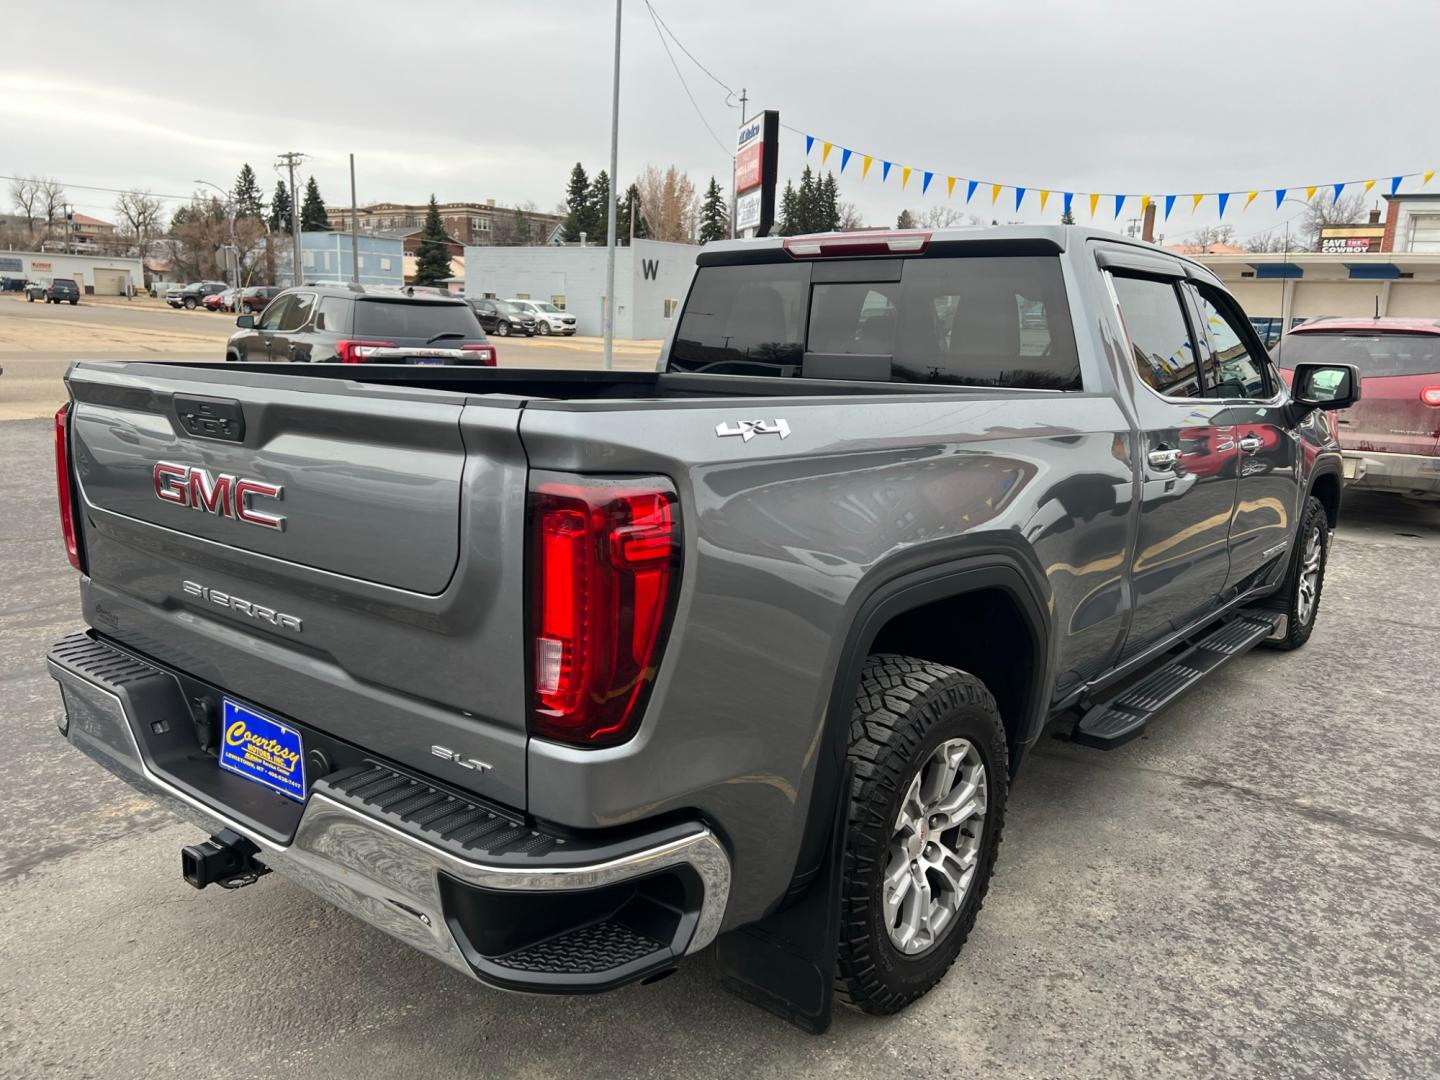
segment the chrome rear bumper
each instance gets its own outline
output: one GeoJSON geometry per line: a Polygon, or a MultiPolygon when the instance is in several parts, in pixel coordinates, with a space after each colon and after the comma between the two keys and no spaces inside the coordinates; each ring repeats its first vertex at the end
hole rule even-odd
{"type": "Polygon", "coordinates": [[[1440,456],[1434,456],[1342,450],[1343,475],[1347,486],[1360,490],[1368,489],[1430,497],[1440,496],[1440,456]]]}

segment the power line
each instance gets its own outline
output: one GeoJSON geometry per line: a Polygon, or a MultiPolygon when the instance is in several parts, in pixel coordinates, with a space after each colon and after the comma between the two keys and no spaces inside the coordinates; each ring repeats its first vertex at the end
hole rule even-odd
{"type": "MultiPolygon", "coordinates": [[[[136,189],[117,189],[55,180],[62,188],[69,189],[97,191],[118,194],[127,194],[136,189]]],[[[183,201],[192,201],[195,197],[194,193],[187,195],[176,195],[147,191],[143,194],[158,198],[183,201]]],[[[38,178],[29,177],[0,175],[0,180],[28,182],[38,178]]],[[[54,180],[48,176],[39,179],[45,181],[54,180]]]]}
{"type": "Polygon", "coordinates": [[[685,92],[702,124],[715,142],[728,157],[732,154],[731,148],[721,140],[707,121],[687,83],[673,55],[661,26],[658,16],[652,7],[647,2],[646,7],[650,14],[659,39],[685,92]]]}
{"type": "Polygon", "coordinates": [[[715,75],[698,60],[679,39],[659,15],[653,6],[646,0],[646,6],[652,16],[681,50],[698,68],[731,96],[735,96],[735,91],[715,75]]]}

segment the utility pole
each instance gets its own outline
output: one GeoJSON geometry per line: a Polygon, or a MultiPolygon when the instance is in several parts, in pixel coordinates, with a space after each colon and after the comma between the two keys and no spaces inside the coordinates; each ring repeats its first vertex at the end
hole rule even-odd
{"type": "MultiPolygon", "coordinates": [[[[734,156],[732,153],[732,177],[730,207],[731,240],[736,238],[737,234],[735,222],[737,213],[736,174],[736,165],[734,156]]],[[[737,127],[743,127],[746,119],[746,109],[748,100],[747,89],[742,87],[739,98],[740,102],[741,122],[737,127]]]]}
{"type": "Polygon", "coordinates": [[[349,156],[351,196],[351,208],[352,212],[351,221],[352,259],[352,282],[359,285],[358,222],[358,213],[356,193],[354,156],[352,152],[349,156]]]}
{"type": "Polygon", "coordinates": [[[610,179],[607,204],[607,240],[606,289],[604,319],[604,368],[609,371],[613,366],[614,311],[615,267],[617,242],[616,231],[616,193],[618,161],[618,125],[620,82],[622,0],[616,0],[615,13],[615,37],[612,100],[612,123],[610,153],[610,179]]]}
{"type": "Polygon", "coordinates": [[[301,243],[300,220],[300,198],[295,179],[295,168],[304,158],[304,154],[297,152],[287,152],[280,155],[279,165],[287,167],[292,202],[291,219],[292,247],[292,287],[301,284],[301,243]]]}

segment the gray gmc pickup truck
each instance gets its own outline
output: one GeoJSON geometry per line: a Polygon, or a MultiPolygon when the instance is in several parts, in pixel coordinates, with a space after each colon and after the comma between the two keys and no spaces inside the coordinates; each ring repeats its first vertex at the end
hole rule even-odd
{"type": "Polygon", "coordinates": [[[65,703],[60,729],[75,747],[210,834],[181,853],[188,882],[236,887],[278,870],[350,913],[488,985],[520,991],[576,994],[661,978],[709,944],[726,984],[812,1031],[827,1025],[834,996],[871,1013],[894,1013],[941,980],[970,933],[994,869],[1010,784],[1046,724],[1069,724],[1074,740],[1103,749],[1135,736],[1174,697],[1256,644],[1294,649],[1312,633],[1341,495],[1341,459],[1328,414],[1359,399],[1359,372],[1345,364],[1301,364],[1281,378],[1236,302],[1206,269],[1162,250],[1073,226],[840,234],[710,244],[654,373],[348,365],[75,363],[55,428],[61,520],[89,629],[56,643],[48,659],[65,703]]]}

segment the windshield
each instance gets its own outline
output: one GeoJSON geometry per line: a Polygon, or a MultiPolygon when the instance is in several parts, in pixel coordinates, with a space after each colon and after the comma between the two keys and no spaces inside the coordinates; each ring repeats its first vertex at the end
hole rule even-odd
{"type": "Polygon", "coordinates": [[[1301,332],[1285,336],[1271,355],[1283,369],[1292,369],[1299,363],[1347,363],[1357,365],[1362,376],[1377,377],[1440,373],[1440,335],[1389,333],[1372,333],[1301,332]]]}
{"type": "Polygon", "coordinates": [[[543,302],[532,305],[541,312],[557,314],[561,314],[561,310],[553,304],[543,302]]]}
{"type": "Polygon", "coordinates": [[[426,340],[443,333],[460,333],[466,338],[484,340],[485,336],[471,307],[466,303],[415,303],[391,300],[360,299],[355,303],[354,332],[360,338],[415,338],[426,340]]]}
{"type": "Polygon", "coordinates": [[[514,306],[504,301],[497,300],[493,302],[495,307],[500,314],[509,315],[518,315],[522,313],[514,306]]]}
{"type": "Polygon", "coordinates": [[[684,309],[669,360],[669,370],[839,378],[855,380],[1070,390],[1081,388],[1079,362],[1058,258],[1052,256],[1018,256],[701,266],[684,309]]]}

